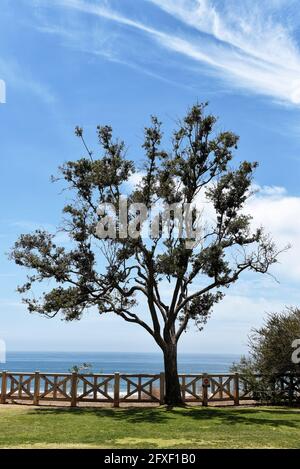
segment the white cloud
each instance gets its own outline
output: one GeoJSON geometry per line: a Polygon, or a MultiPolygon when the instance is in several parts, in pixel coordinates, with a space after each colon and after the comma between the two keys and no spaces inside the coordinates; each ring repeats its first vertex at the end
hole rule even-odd
{"type": "MultiPolygon", "coordinates": [[[[286,252],[282,252],[279,257],[279,262],[271,268],[271,273],[275,275],[276,279],[287,287],[290,282],[300,282],[300,266],[299,262],[300,256],[300,197],[289,195],[286,188],[277,186],[261,186],[254,184],[253,189],[254,194],[245,205],[244,212],[253,217],[252,224],[253,229],[263,226],[266,233],[269,233],[279,249],[283,249],[289,245],[292,246],[286,252]]],[[[199,194],[197,202],[197,207],[204,207],[203,218],[211,222],[215,219],[215,213],[213,207],[207,202],[202,194],[199,194]]],[[[262,293],[265,287],[266,286],[262,286],[262,293]]],[[[261,294],[258,289],[257,294],[261,294]]]]}
{"type": "Polygon", "coordinates": [[[201,56],[197,53],[204,50],[207,46],[208,58],[202,56],[202,60],[223,70],[229,79],[234,81],[236,85],[241,86],[253,91],[271,96],[276,99],[295,104],[300,104],[300,82],[299,78],[300,66],[300,51],[291,29],[287,22],[280,22],[274,18],[274,9],[281,6],[286,10],[287,2],[275,3],[262,1],[246,0],[238,3],[232,0],[227,0],[223,9],[214,5],[217,4],[210,0],[148,0],[186,24],[202,33],[208,34],[211,38],[218,41],[218,45],[200,40],[195,47],[191,41],[189,47],[185,49],[185,54],[201,61],[201,56]]]}
{"type": "Polygon", "coordinates": [[[131,175],[126,183],[129,187],[132,190],[136,188],[138,184],[140,184],[142,181],[143,176],[144,178],[145,173],[141,171],[137,171],[131,175]]]}
{"type": "Polygon", "coordinates": [[[299,51],[295,42],[290,35],[290,31],[283,25],[274,21],[270,15],[270,11],[266,6],[266,2],[262,1],[258,2],[245,0],[239,3],[231,0],[227,0],[225,10],[218,9],[211,0],[148,0],[195,29],[213,36],[217,39],[234,47],[258,59],[282,66],[283,62],[288,60],[291,68],[298,68],[299,64],[299,51]]]}
{"type": "MultiPolygon", "coordinates": [[[[243,211],[253,217],[252,224],[253,230],[259,227],[263,226],[266,233],[269,233],[279,249],[283,249],[290,244],[290,249],[280,254],[278,259],[280,261],[271,268],[271,273],[275,275],[276,279],[287,288],[290,282],[300,282],[300,265],[299,261],[300,257],[300,197],[289,195],[285,187],[275,186],[260,186],[254,183],[253,188],[253,194],[248,200],[243,211]]],[[[207,223],[208,226],[215,221],[215,212],[211,203],[207,201],[203,193],[200,192],[197,197],[196,202],[198,210],[202,210],[202,215],[203,223],[207,223]]],[[[264,291],[265,285],[260,291],[264,291]]],[[[257,293],[259,296],[259,287],[257,293]]]]}
{"type": "Polygon", "coordinates": [[[259,192],[259,195],[263,195],[276,197],[285,195],[287,192],[285,188],[280,186],[268,186],[266,185],[261,187],[257,185],[253,185],[253,189],[258,192],[259,192]]]}
{"type": "Polygon", "coordinates": [[[300,266],[299,262],[300,254],[300,246],[299,242],[300,238],[300,197],[292,196],[288,195],[284,189],[275,187],[272,192],[271,188],[263,188],[262,192],[255,195],[248,203],[247,208],[253,217],[253,222],[256,226],[263,225],[272,235],[278,246],[281,247],[291,244],[291,249],[281,255],[279,261],[281,262],[273,269],[280,282],[288,279],[296,281],[300,281],[300,266]]]}
{"type": "Polygon", "coordinates": [[[252,329],[261,327],[266,317],[270,313],[282,311],[285,307],[284,299],[278,301],[271,298],[266,294],[259,297],[253,297],[245,295],[229,294],[215,307],[211,317],[208,321],[204,328],[200,333],[194,328],[193,323],[190,323],[188,334],[183,334],[180,345],[180,349],[186,352],[213,353],[217,353],[221,354],[226,353],[247,353],[248,349],[247,345],[248,341],[248,337],[252,329]]]}

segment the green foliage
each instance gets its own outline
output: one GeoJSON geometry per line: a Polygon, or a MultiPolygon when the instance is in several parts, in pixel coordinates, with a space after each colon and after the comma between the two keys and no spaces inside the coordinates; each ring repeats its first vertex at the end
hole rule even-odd
{"type": "Polygon", "coordinates": [[[300,339],[300,310],[297,308],[287,308],[284,312],[280,313],[270,314],[265,323],[261,328],[253,330],[249,340],[249,358],[242,357],[241,361],[232,367],[232,371],[238,372],[244,376],[249,384],[249,388],[254,392],[254,396],[257,400],[273,402],[277,403],[282,402],[295,402],[299,401],[299,391],[296,390],[300,387],[300,364],[292,361],[292,355],[295,350],[292,345],[295,339],[300,339]],[[259,379],[254,376],[257,374],[261,375],[259,379]]]}

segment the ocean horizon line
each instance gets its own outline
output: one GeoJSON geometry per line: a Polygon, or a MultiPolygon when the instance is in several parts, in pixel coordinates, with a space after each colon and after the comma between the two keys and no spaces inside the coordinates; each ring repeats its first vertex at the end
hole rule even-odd
{"type": "MultiPolygon", "coordinates": [[[[147,352],[136,351],[132,351],[116,350],[112,351],[98,350],[42,350],[31,350],[7,350],[7,354],[18,353],[52,353],[75,354],[79,354],[83,353],[88,354],[98,353],[105,354],[122,354],[131,355],[129,354],[136,355],[136,354],[143,355],[162,355],[162,352],[156,351],[152,352],[146,351],[147,352]]],[[[240,356],[244,353],[234,352],[182,352],[178,351],[178,355],[199,355],[206,356],[204,355],[211,356],[235,356],[233,355],[240,356]]]]}
{"type": "MultiPolygon", "coordinates": [[[[0,370],[7,370],[11,372],[31,372],[37,370],[50,373],[68,372],[76,366],[80,366],[86,363],[86,370],[95,373],[111,373],[115,372],[130,373],[157,373],[163,371],[163,355],[159,351],[153,352],[94,352],[78,351],[74,352],[68,351],[9,351],[6,356],[6,362],[0,364],[0,370]]],[[[189,353],[179,352],[178,357],[178,372],[187,373],[222,372],[228,372],[232,365],[240,359],[241,355],[237,354],[221,353],[204,353],[197,352],[189,353]]]]}

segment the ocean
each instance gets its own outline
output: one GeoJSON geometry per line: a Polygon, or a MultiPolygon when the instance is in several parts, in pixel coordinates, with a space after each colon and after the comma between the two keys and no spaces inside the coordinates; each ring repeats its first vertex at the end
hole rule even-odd
{"type": "MultiPolygon", "coordinates": [[[[153,374],[163,371],[163,363],[161,354],[155,353],[93,352],[7,352],[6,363],[0,363],[0,370],[4,370],[16,372],[30,372],[39,371],[47,373],[61,373],[68,372],[75,365],[79,365],[83,363],[88,363],[93,366],[86,372],[97,373],[112,373],[116,372],[134,374],[142,373],[153,374]]],[[[240,356],[232,354],[179,354],[178,361],[179,373],[224,373],[228,372],[231,365],[239,360],[240,356]]]]}

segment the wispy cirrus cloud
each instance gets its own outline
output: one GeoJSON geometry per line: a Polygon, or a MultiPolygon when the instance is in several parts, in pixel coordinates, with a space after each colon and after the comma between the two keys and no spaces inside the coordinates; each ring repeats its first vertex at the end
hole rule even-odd
{"type": "MultiPolygon", "coordinates": [[[[228,87],[237,87],[250,92],[270,97],[274,100],[287,104],[300,105],[300,50],[295,37],[295,31],[289,17],[298,10],[293,10],[294,0],[244,0],[240,2],[229,0],[140,0],[152,8],[147,16],[142,18],[138,8],[131,10],[130,16],[126,12],[126,2],[122,3],[122,10],[111,9],[112,1],[99,2],[84,0],[53,0],[47,4],[83,14],[91,15],[95,18],[102,19],[126,27],[125,35],[129,28],[149,37],[160,47],[181,55],[190,61],[202,64],[198,71],[211,74],[225,81],[228,87]],[[153,7],[162,11],[168,17],[158,24],[155,19],[153,7]],[[170,27],[170,20],[178,23],[175,29],[170,27]]],[[[108,57],[112,58],[115,52],[111,51],[108,57]]],[[[103,36],[98,38],[103,46],[103,36]]],[[[293,15],[293,23],[298,15],[293,15]]],[[[105,47],[101,52],[105,53],[105,47]]],[[[181,63],[181,68],[185,65],[181,63]]]]}
{"type": "MultiPolygon", "coordinates": [[[[211,39],[217,41],[217,47],[210,43],[209,48],[210,53],[208,63],[214,60],[216,68],[223,69],[228,79],[232,79],[235,85],[247,88],[258,93],[269,95],[276,99],[294,104],[300,104],[300,82],[299,78],[300,66],[300,51],[291,24],[288,19],[288,6],[295,2],[266,0],[245,0],[241,2],[230,0],[218,3],[210,0],[148,0],[186,25],[200,32],[208,35],[211,39]],[[285,15],[281,15],[281,9],[285,11],[285,15]]],[[[189,51],[193,54],[194,47],[189,51]]],[[[200,43],[197,48],[202,48],[200,43]]]]}
{"type": "Polygon", "coordinates": [[[7,60],[0,57],[0,76],[5,79],[6,84],[6,88],[8,88],[8,94],[10,88],[14,88],[22,90],[36,97],[46,105],[52,104],[56,102],[56,97],[52,90],[45,84],[35,78],[31,76],[31,74],[24,70],[22,68],[16,61],[12,60],[7,60]]]}

